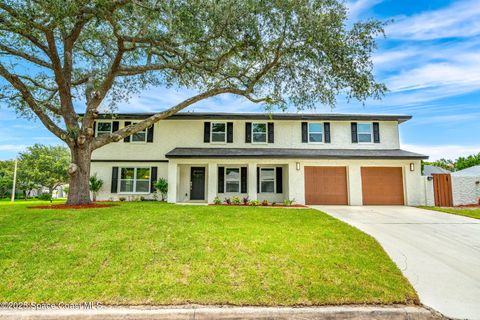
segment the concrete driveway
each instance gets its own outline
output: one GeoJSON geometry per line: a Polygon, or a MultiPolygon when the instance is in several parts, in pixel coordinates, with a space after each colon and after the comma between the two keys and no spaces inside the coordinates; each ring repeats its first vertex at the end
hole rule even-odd
{"type": "Polygon", "coordinates": [[[376,238],[385,250],[412,284],[418,293],[422,303],[437,310],[449,317],[463,319],[480,319],[480,220],[427,210],[410,207],[396,206],[311,206],[345,222],[352,225],[376,238]]]}

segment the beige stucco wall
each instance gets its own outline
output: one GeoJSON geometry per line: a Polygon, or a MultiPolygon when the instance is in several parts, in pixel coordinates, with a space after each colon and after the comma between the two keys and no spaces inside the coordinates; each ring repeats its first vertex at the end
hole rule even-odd
{"type": "MultiPolygon", "coordinates": [[[[154,143],[124,143],[123,141],[112,143],[94,151],[92,157],[94,159],[149,160],[164,160],[166,153],[177,147],[198,147],[219,148],[232,147],[245,148],[298,148],[331,149],[399,149],[399,142],[398,123],[394,121],[380,121],[380,143],[374,143],[364,144],[351,142],[350,121],[330,121],[331,127],[331,144],[301,143],[301,121],[279,120],[275,121],[275,140],[274,144],[263,144],[245,143],[245,120],[224,121],[233,122],[234,143],[203,143],[203,132],[204,120],[163,120],[155,124],[154,131],[154,143]]],[[[120,128],[124,126],[123,119],[120,123],[120,128]]]]}

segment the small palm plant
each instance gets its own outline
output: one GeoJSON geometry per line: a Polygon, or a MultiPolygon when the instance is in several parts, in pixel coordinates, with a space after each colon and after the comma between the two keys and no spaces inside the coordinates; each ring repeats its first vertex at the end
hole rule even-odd
{"type": "Polygon", "coordinates": [[[158,193],[160,193],[162,202],[163,201],[165,201],[166,196],[168,192],[168,183],[166,179],[162,178],[160,178],[155,184],[154,186],[158,193]]]}
{"type": "Polygon", "coordinates": [[[97,173],[89,178],[89,188],[92,193],[94,203],[96,201],[96,197],[98,192],[99,192],[102,187],[104,183],[103,180],[97,177],[97,173]]]}

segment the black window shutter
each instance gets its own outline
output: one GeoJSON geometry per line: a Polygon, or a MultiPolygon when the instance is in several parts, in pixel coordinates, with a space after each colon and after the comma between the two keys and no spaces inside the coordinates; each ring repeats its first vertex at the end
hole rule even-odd
{"type": "Polygon", "coordinates": [[[94,121],[93,126],[93,135],[95,138],[96,134],[96,123],[98,122],[94,121]]]}
{"type": "Polygon", "coordinates": [[[112,124],[112,132],[115,132],[119,130],[119,121],[113,121],[112,124]]]}
{"type": "Polygon", "coordinates": [[[268,143],[274,143],[274,124],[273,122],[269,122],[268,125],[268,143]]]}
{"type": "Polygon", "coordinates": [[[308,143],[308,124],[307,122],[303,122],[301,123],[302,135],[302,143],[308,143]]]}
{"type": "Polygon", "coordinates": [[[247,167],[241,167],[241,193],[247,193],[247,167]]]}
{"type": "Polygon", "coordinates": [[[281,167],[277,167],[276,170],[276,193],[283,193],[283,168],[281,167]]]}
{"type": "Polygon", "coordinates": [[[373,122],[373,137],[374,143],[380,143],[380,138],[379,127],[379,123],[377,122],[373,122]]]}
{"type": "Polygon", "coordinates": [[[351,135],[352,143],[358,143],[357,130],[357,124],[356,122],[352,122],[351,125],[351,135]]]}
{"type": "Polygon", "coordinates": [[[261,168],[257,167],[257,175],[256,180],[257,184],[256,182],[257,186],[257,193],[260,193],[260,169],[261,168]]]}
{"type": "Polygon", "coordinates": [[[147,141],[148,143],[152,143],[153,142],[154,132],[154,125],[150,126],[152,127],[147,128],[147,141]]]}
{"type": "MultiPolygon", "coordinates": [[[[124,142],[130,142],[130,136],[128,136],[124,138],[124,142]]],[[[125,127],[129,126],[131,123],[130,121],[125,121],[124,126],[125,124],[125,127]]]]}
{"type": "Polygon", "coordinates": [[[224,193],[224,176],[225,170],[224,172],[224,167],[218,167],[218,193],[224,193]]]}
{"type": "Polygon", "coordinates": [[[326,122],[324,124],[324,133],[325,139],[324,138],[325,142],[324,140],[325,143],[329,143],[331,142],[330,135],[330,123],[326,122]]]}
{"type": "Polygon", "coordinates": [[[117,193],[118,183],[118,167],[112,167],[112,171],[111,188],[111,193],[117,193]]]}
{"type": "Polygon", "coordinates": [[[227,143],[233,143],[233,122],[228,122],[227,125],[227,143]]]}
{"type": "Polygon", "coordinates": [[[157,167],[151,167],[150,185],[150,193],[154,193],[155,192],[155,188],[154,186],[157,181],[157,167]]]}
{"type": "Polygon", "coordinates": [[[246,122],[245,125],[245,142],[247,143],[251,143],[252,138],[251,135],[252,123],[250,122],[246,122]]]}
{"type": "Polygon", "coordinates": [[[210,122],[204,122],[204,143],[209,143],[210,141],[210,129],[211,125],[210,122]]]}

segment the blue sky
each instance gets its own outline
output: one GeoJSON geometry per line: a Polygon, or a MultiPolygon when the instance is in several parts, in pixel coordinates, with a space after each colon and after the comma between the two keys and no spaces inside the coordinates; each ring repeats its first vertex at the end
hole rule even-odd
{"type": "MultiPolygon", "coordinates": [[[[347,2],[352,20],[374,18],[392,21],[386,28],[386,38],[378,40],[379,48],[373,57],[377,79],[387,84],[389,91],[381,101],[367,101],[365,105],[340,99],[335,109],[319,105],[315,112],[395,113],[412,115],[413,119],[401,125],[401,148],[430,155],[431,159],[452,158],[480,152],[480,6],[478,0],[453,1],[437,0],[420,1],[408,0],[359,0],[347,2]]],[[[41,123],[18,118],[14,112],[1,105],[0,110],[0,159],[14,158],[18,152],[35,143],[60,144],[59,140],[42,127],[41,123]]],[[[189,97],[193,92],[186,90],[167,89],[159,87],[144,92],[119,106],[119,111],[143,112],[158,111],[189,97]]],[[[193,106],[188,110],[201,111],[246,112],[262,111],[262,107],[230,95],[204,101],[193,106]]]]}

